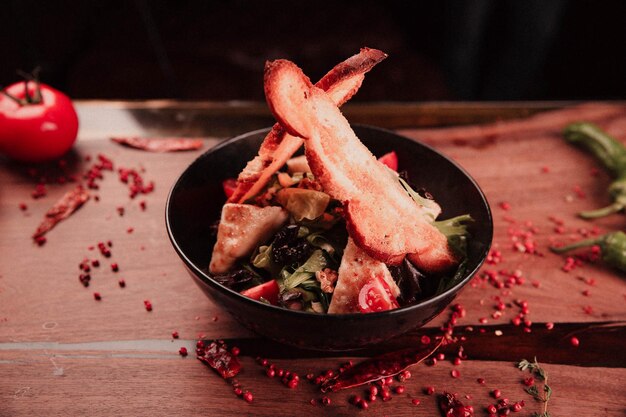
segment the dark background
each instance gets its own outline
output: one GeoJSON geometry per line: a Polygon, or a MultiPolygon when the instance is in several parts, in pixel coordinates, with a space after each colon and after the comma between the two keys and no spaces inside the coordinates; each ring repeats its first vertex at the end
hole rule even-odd
{"type": "Polygon", "coordinates": [[[144,0],[110,1],[4,0],[0,30],[0,85],[7,85],[19,79],[14,70],[41,67],[41,79],[77,98],[134,99],[172,98],[192,100],[263,100],[262,73],[265,59],[290,58],[315,80],[338,62],[357,52],[361,46],[375,47],[388,53],[390,57],[370,74],[356,101],[388,100],[405,101],[446,100],[626,99],[626,1],[540,0],[458,0],[413,2],[393,0],[379,1],[254,1],[144,0]]]}

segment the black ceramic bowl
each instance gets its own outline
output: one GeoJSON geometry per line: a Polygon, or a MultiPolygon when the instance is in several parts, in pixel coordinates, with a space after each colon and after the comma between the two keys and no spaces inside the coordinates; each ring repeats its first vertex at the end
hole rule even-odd
{"type": "Polygon", "coordinates": [[[468,213],[476,220],[471,229],[472,237],[469,248],[469,266],[467,275],[455,286],[440,294],[416,304],[381,313],[333,315],[293,311],[252,300],[217,283],[207,272],[215,239],[211,234],[211,227],[219,218],[225,199],[221,184],[224,179],[236,177],[247,161],[253,158],[268,130],[258,130],[230,139],[209,150],[192,163],[182,174],[170,192],[166,206],[166,221],[169,238],[193,279],[207,295],[251,330],[275,340],[300,347],[321,350],[350,350],[377,343],[424,325],[442,311],[472,277],[485,259],[492,240],[492,221],[489,206],[479,187],[467,173],[455,163],[429,147],[386,130],[363,126],[353,126],[358,137],[377,157],[394,149],[398,155],[400,168],[407,171],[413,183],[431,193],[443,209],[441,219],[468,213]]]}

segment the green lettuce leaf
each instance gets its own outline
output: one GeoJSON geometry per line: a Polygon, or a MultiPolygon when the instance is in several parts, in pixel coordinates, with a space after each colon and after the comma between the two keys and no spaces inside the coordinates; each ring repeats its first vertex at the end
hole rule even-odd
{"type": "Polygon", "coordinates": [[[316,219],[322,215],[326,209],[330,201],[330,197],[328,194],[318,191],[306,189],[290,188],[283,188],[276,195],[277,202],[282,206],[292,215],[295,220],[299,222],[305,219],[312,220],[316,219]]]}
{"type": "Polygon", "coordinates": [[[301,284],[305,281],[314,277],[316,272],[324,269],[327,265],[328,261],[322,250],[316,249],[310,256],[307,261],[290,274],[284,270],[280,272],[283,278],[283,285],[284,289],[291,289],[301,284]]]}

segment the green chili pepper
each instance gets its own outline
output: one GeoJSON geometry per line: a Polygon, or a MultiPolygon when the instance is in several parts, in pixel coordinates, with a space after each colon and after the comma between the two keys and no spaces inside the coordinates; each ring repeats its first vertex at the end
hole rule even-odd
{"type": "Polygon", "coordinates": [[[614,202],[606,207],[591,211],[587,211],[579,213],[580,217],[587,219],[599,218],[614,213],[622,211],[626,208],[626,148],[621,143],[610,136],[596,125],[585,122],[579,122],[568,125],[563,132],[566,140],[570,143],[584,147],[595,156],[610,173],[613,176],[614,180],[610,185],[608,190],[614,202]]]}
{"type": "Polygon", "coordinates": [[[600,247],[601,253],[601,258],[606,264],[625,272],[626,272],[626,234],[621,231],[616,231],[604,235],[594,239],[587,239],[568,245],[561,247],[551,247],[550,249],[556,253],[562,253],[577,249],[596,245],[600,247]]]}

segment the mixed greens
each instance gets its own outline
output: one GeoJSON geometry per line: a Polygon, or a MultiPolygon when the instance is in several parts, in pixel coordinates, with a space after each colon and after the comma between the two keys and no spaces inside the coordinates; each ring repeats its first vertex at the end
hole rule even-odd
{"type": "MultiPolygon", "coordinates": [[[[322,191],[311,172],[297,172],[293,173],[277,172],[261,192],[245,203],[258,206],[279,205],[289,213],[289,221],[270,238],[258,245],[251,256],[238,260],[237,265],[228,272],[213,276],[220,283],[251,298],[290,309],[321,313],[326,313],[331,302],[344,249],[349,240],[341,204],[322,191]]],[[[454,270],[435,276],[426,274],[418,269],[407,258],[399,266],[389,266],[389,271],[400,291],[397,301],[400,306],[410,304],[442,292],[454,285],[465,275],[466,267],[468,230],[467,226],[472,220],[469,214],[446,220],[436,221],[440,209],[429,196],[414,191],[405,175],[401,176],[390,170],[413,199],[428,212],[434,226],[444,234],[461,263],[454,270]]]]}

